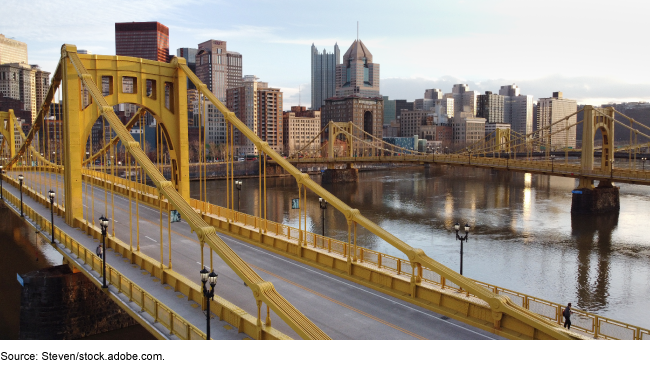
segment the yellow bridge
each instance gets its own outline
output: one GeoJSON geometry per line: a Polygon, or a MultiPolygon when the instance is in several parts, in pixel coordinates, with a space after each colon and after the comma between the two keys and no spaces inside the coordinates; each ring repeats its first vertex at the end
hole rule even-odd
{"type": "MultiPolygon", "coordinates": [[[[496,137],[457,155],[398,154],[397,149],[369,141],[375,151],[357,158],[352,148],[347,156],[319,156],[287,160],[274,151],[220,102],[189,69],[182,57],[163,63],[127,57],[77,54],[76,46],[64,45],[46,100],[27,136],[16,126],[14,112],[2,113],[3,198],[48,238],[70,266],[87,276],[100,287],[103,261],[94,254],[95,239],[102,239],[99,216],[108,217],[106,294],[159,339],[206,339],[203,310],[254,339],[407,338],[427,339],[440,338],[579,339],[650,339],[649,330],[578,310],[572,332],[562,328],[561,305],[467,278],[426,256],[421,249],[412,248],[329,193],[291,163],[345,163],[397,161],[455,164],[577,176],[583,188],[593,188],[593,180],[626,181],[645,184],[650,176],[642,172],[611,168],[614,150],[610,139],[603,143],[604,164],[593,170],[593,151],[582,156],[582,164],[531,161],[534,148],[526,141],[531,159],[502,159],[487,155],[504,151],[524,153],[525,147],[517,147],[513,135],[496,137]],[[190,198],[186,81],[188,77],[198,88],[200,109],[209,101],[225,116],[227,127],[226,165],[227,173],[226,206],[217,206],[204,201],[207,194],[204,173],[198,201],[190,198]],[[234,211],[234,139],[241,134],[250,140],[260,153],[258,210],[254,216],[234,211]],[[267,220],[266,173],[267,160],[280,166],[297,180],[300,199],[300,223],[298,229],[267,220]],[[308,232],[306,205],[308,199],[322,198],[347,218],[349,239],[345,242],[308,232]],[[147,112],[156,119],[156,152],[147,154],[129,132],[147,112]],[[365,229],[404,253],[404,259],[357,247],[356,229],[365,229]],[[216,271],[220,277],[214,301],[204,300],[199,274],[201,267],[216,271]],[[124,125],[112,108],[119,104],[137,104],[139,111],[124,125]],[[116,137],[98,143],[91,138],[94,125],[116,137]],[[61,122],[46,122],[53,101],[57,99],[61,122]],[[173,211],[179,212],[184,222],[172,225],[173,211]],[[389,313],[390,320],[373,315],[381,309],[389,313]],[[305,278],[322,289],[315,290],[301,283],[305,278]],[[166,180],[162,172],[167,165],[172,179],[166,180]],[[122,155],[123,166],[116,166],[114,157],[122,155]],[[102,169],[92,167],[97,158],[102,161],[102,169]],[[49,217],[50,208],[57,215],[53,223],[49,217]],[[51,204],[49,191],[56,193],[51,204]],[[88,142],[93,155],[85,151],[88,142]],[[342,319],[338,312],[349,311],[342,319]],[[17,146],[15,135],[23,141],[17,146]]],[[[614,111],[584,107],[585,121],[610,133],[614,111]]],[[[338,132],[354,140],[353,126],[331,127],[329,133],[338,132]]],[[[205,172],[205,149],[198,156],[205,172]]]]}

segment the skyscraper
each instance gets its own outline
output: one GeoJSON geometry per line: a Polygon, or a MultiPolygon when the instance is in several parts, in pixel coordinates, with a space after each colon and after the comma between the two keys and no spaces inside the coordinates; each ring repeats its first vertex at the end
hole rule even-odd
{"type": "Polygon", "coordinates": [[[355,40],[343,57],[342,64],[337,65],[336,70],[336,86],[335,95],[339,97],[353,96],[368,97],[380,97],[380,81],[379,77],[380,69],[379,64],[374,64],[372,55],[361,40],[355,40]]]}
{"type": "Polygon", "coordinates": [[[28,64],[28,55],[27,44],[10,38],[5,37],[3,34],[0,34],[0,64],[11,63],[21,63],[28,64]]]}
{"type": "Polygon", "coordinates": [[[133,22],[129,23],[115,23],[115,33],[116,55],[135,57],[162,62],[167,62],[169,57],[169,28],[158,22],[133,22]]]}
{"type": "MultiPolygon", "coordinates": [[[[326,104],[322,107],[321,122],[323,128],[329,121],[340,122],[352,122],[363,131],[378,138],[382,138],[384,112],[383,99],[379,93],[379,64],[372,63],[372,55],[360,40],[355,40],[343,57],[342,64],[338,65],[336,71],[336,85],[335,96],[326,100],[326,104]]],[[[368,138],[363,132],[356,132],[358,138],[368,138]]]]}
{"type": "Polygon", "coordinates": [[[311,110],[319,110],[325,103],[325,99],[329,98],[335,95],[336,73],[336,68],[340,63],[340,51],[338,45],[335,44],[333,53],[329,53],[324,49],[322,54],[318,52],[317,48],[312,43],[311,52],[311,110]]]}
{"type": "MultiPolygon", "coordinates": [[[[196,54],[199,50],[195,48],[177,48],[177,57],[182,57],[186,59],[187,65],[190,70],[196,74],[196,54]]],[[[187,82],[187,86],[188,90],[197,88],[193,84],[188,78],[187,82]]]]}
{"type": "Polygon", "coordinates": [[[472,117],[476,115],[476,99],[479,94],[475,91],[470,91],[468,84],[455,84],[453,87],[452,92],[454,100],[454,117],[459,116],[459,113],[463,112],[467,112],[472,113],[472,117]]]}
{"type": "Polygon", "coordinates": [[[577,111],[577,101],[563,98],[562,92],[554,92],[552,97],[548,98],[540,98],[538,104],[538,125],[541,132],[540,137],[544,144],[550,144],[551,148],[554,149],[567,147],[572,148],[576,148],[576,132],[577,128],[575,125],[577,119],[576,115],[554,125],[552,124],[569,115],[577,111]],[[551,126],[549,131],[548,126],[551,126]]]}
{"type": "MultiPolygon", "coordinates": [[[[250,129],[254,132],[272,148],[280,154],[283,150],[283,116],[282,111],[283,107],[282,92],[277,88],[269,88],[267,82],[259,82],[257,77],[253,75],[246,75],[242,81],[242,86],[227,89],[227,107],[250,129]]],[[[257,147],[240,132],[235,131],[235,136],[236,154],[258,154],[257,147]]]]}
{"type": "Polygon", "coordinates": [[[236,52],[227,52],[227,42],[218,40],[209,40],[198,45],[198,51],[196,55],[196,73],[200,80],[207,85],[208,89],[218,98],[222,101],[226,101],[226,89],[234,87],[238,87],[242,85],[242,55],[236,52]]]}
{"type": "Polygon", "coordinates": [[[520,88],[514,84],[512,85],[505,85],[500,88],[499,95],[505,96],[504,105],[504,117],[503,122],[506,124],[510,124],[512,130],[521,134],[530,134],[533,130],[533,95],[520,95],[520,88]]]}

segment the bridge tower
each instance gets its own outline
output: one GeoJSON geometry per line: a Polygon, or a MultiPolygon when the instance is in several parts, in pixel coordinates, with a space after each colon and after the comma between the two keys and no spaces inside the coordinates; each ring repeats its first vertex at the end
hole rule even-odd
{"type": "Polygon", "coordinates": [[[8,112],[0,112],[0,131],[2,134],[3,140],[2,144],[7,145],[9,156],[15,156],[15,134],[14,127],[16,124],[16,118],[13,110],[10,109],[8,112]]]}
{"type": "Polygon", "coordinates": [[[597,188],[594,187],[594,179],[583,176],[595,173],[612,175],[614,158],[614,108],[595,108],[587,104],[584,108],[581,165],[582,176],[579,180],[579,185],[572,193],[572,213],[602,213],[620,210],[619,188],[614,186],[611,179],[601,179],[597,188]],[[602,154],[600,168],[594,169],[594,141],[595,133],[599,130],[602,135],[602,154]]]}
{"type": "Polygon", "coordinates": [[[178,65],[186,60],[176,58],[170,63],[157,62],[132,57],[77,54],[85,70],[76,70],[68,58],[68,53],[76,52],[76,46],[64,45],[62,49],[62,87],[65,103],[63,107],[65,126],[64,131],[64,141],[66,148],[64,162],[66,223],[76,227],[75,220],[83,219],[82,190],[82,168],[86,142],[91,134],[93,125],[101,115],[97,103],[85,96],[86,90],[82,89],[79,74],[83,74],[84,80],[93,82],[102,90],[104,98],[111,107],[121,104],[135,104],[153,115],[160,127],[161,134],[168,146],[172,172],[171,181],[176,190],[189,202],[189,174],[187,108],[187,88],[186,73],[178,65]]]}
{"type": "Polygon", "coordinates": [[[336,169],[333,161],[337,157],[334,150],[336,141],[339,135],[344,135],[347,143],[347,149],[346,153],[348,158],[353,157],[353,139],[354,127],[353,122],[336,122],[330,121],[328,129],[328,161],[328,169],[324,171],[322,179],[323,183],[350,182],[354,182],[358,181],[358,170],[353,167],[352,163],[348,163],[346,169],[336,169]]]}

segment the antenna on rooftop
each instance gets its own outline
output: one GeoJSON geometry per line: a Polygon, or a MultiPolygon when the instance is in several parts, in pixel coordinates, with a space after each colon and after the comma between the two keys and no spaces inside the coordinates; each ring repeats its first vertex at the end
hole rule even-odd
{"type": "Polygon", "coordinates": [[[359,21],[357,21],[357,42],[359,39],[359,21]]]}

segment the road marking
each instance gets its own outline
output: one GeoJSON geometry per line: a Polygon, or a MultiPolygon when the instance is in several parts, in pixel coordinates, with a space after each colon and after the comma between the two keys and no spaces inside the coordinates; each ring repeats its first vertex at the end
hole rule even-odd
{"type": "Polygon", "coordinates": [[[404,333],[420,340],[429,340],[426,338],[418,335],[414,333],[376,317],[355,308],[318,292],[310,289],[301,285],[288,280],[280,276],[263,269],[254,265],[250,264],[248,265],[258,270],[266,273],[272,276],[295,286],[341,306],[381,323],[404,333]]]}
{"type": "MultiPolygon", "coordinates": [[[[353,285],[344,281],[329,276],[319,271],[300,265],[294,261],[276,256],[265,250],[254,247],[253,245],[247,244],[224,234],[218,236],[224,240],[226,239],[234,243],[262,253],[276,259],[301,268],[305,270],[327,278],[331,280],[355,289],[367,293],[408,309],[453,326],[475,334],[490,340],[497,340],[483,334],[464,327],[426,312],[411,307],[405,304],[388,298],[373,292],[353,285]]],[[[172,230],[175,234],[195,242],[200,243],[195,239],[191,238],[181,233],[172,230]]],[[[159,211],[148,207],[141,202],[139,202],[139,206],[159,214],[159,211]]],[[[116,194],[115,196],[124,200],[124,201],[128,201],[129,199],[121,196],[120,194],[116,194]]],[[[140,219],[156,225],[156,223],[144,218],[140,217],[140,219]]],[[[145,236],[156,243],[157,241],[145,236]]],[[[118,207],[119,210],[125,211],[125,210],[118,207]]]]}
{"type": "MultiPolygon", "coordinates": [[[[265,250],[256,248],[251,245],[245,245],[249,248],[275,258],[275,259],[283,261],[319,275],[353,288],[370,294],[376,296],[385,300],[425,315],[437,320],[473,333],[491,340],[495,340],[495,339],[480,333],[440,318],[429,313],[424,312],[401,303],[382,296],[365,289],[357,287],[341,280],[328,276],[321,272],[300,265],[292,261],[275,256],[265,250]]],[[[234,239],[228,236],[224,236],[235,244],[244,245],[244,242],[238,242],[234,239]]]]}
{"type": "Polygon", "coordinates": [[[147,238],[152,241],[157,243],[157,241],[147,236],[143,236],[146,238],[147,238]]]}

